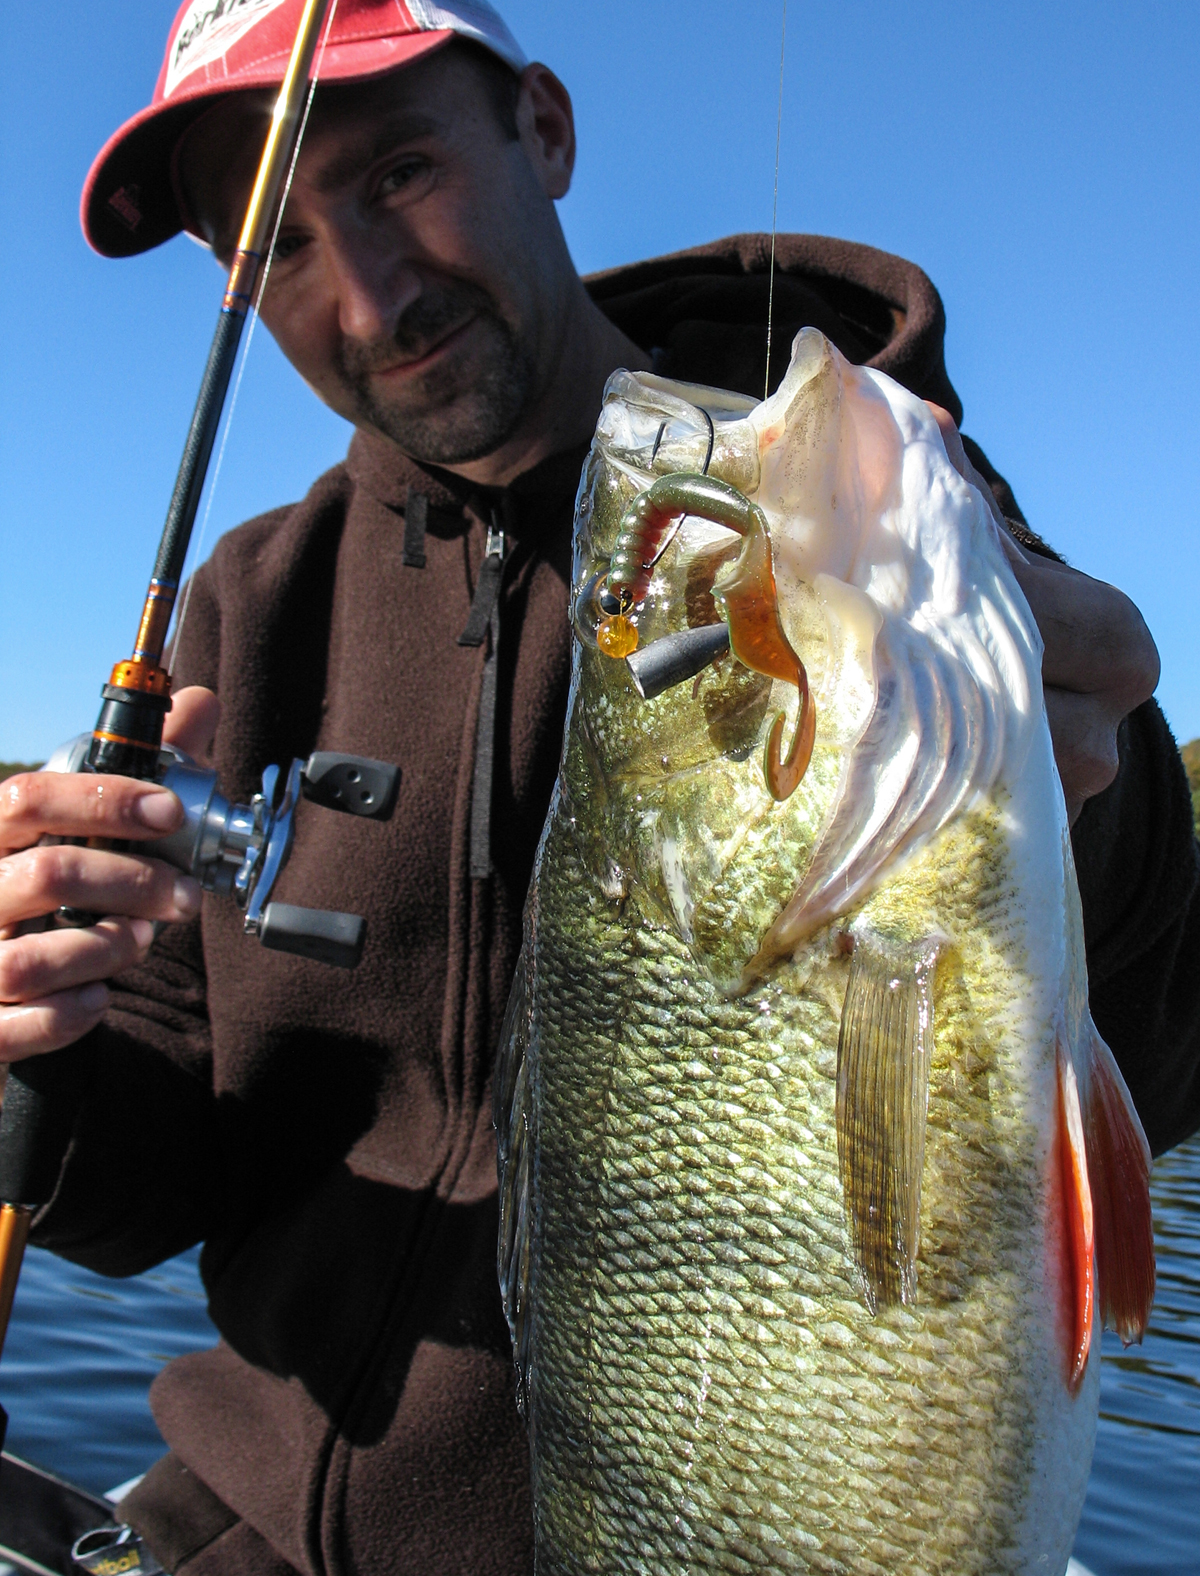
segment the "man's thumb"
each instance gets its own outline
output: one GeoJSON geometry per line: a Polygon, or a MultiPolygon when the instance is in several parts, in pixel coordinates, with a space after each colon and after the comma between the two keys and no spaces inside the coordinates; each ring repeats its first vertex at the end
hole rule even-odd
{"type": "Polygon", "coordinates": [[[220,716],[220,702],[213,692],[201,686],[190,686],[179,691],[173,698],[173,705],[165,720],[164,739],[197,760],[204,760],[210,751],[220,716]]]}

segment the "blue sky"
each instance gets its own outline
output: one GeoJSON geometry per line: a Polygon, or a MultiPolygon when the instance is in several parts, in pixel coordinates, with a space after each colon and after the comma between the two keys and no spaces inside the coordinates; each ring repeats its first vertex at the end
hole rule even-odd
{"type": "MultiPolygon", "coordinates": [[[[1192,0],[1105,4],[790,0],[779,194],[779,227],[842,236],[909,256],[933,277],[948,308],[948,367],[966,406],[965,426],[1009,477],[1031,523],[1081,568],[1121,585],[1142,607],[1164,657],[1160,698],[1180,738],[1199,736],[1200,473],[1200,262],[1200,10],[1192,0]]],[[[0,193],[7,226],[2,257],[6,353],[0,412],[0,629],[4,679],[0,758],[34,759],[94,721],[99,687],[113,661],[127,655],[221,292],[216,265],[184,238],[134,262],[105,262],[86,250],[75,215],[89,160],[114,127],[148,99],[175,0],[64,0],[56,7],[6,7],[7,87],[0,109],[0,193]]],[[[585,272],[770,224],[781,18],[778,0],[607,0],[605,5],[513,0],[502,8],[527,52],[554,66],[575,96],[581,148],[577,180],[561,211],[576,263],[585,272]]],[[[344,451],[348,430],[302,387],[264,334],[256,335],[203,550],[236,521],[297,496],[344,451]]]]}

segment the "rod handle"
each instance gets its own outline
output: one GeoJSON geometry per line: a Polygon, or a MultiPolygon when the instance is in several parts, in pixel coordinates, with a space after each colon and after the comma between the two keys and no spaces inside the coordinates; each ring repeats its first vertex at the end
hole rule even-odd
{"type": "Polygon", "coordinates": [[[82,1095],[83,1067],[78,1057],[60,1051],[10,1064],[0,1112],[0,1351],[4,1343],[31,1223],[36,1209],[51,1198],[71,1136],[82,1095]]]}
{"type": "MultiPolygon", "coordinates": [[[[6,1204],[0,1205],[0,1352],[2,1352],[8,1328],[33,1213],[29,1206],[6,1204]]],[[[0,1449],[7,1426],[7,1416],[0,1407],[0,1449]]]]}
{"type": "Polygon", "coordinates": [[[0,1112],[0,1203],[36,1207],[48,1202],[54,1191],[82,1098],[86,1069],[86,1059],[63,1050],[11,1063],[0,1112]]]}

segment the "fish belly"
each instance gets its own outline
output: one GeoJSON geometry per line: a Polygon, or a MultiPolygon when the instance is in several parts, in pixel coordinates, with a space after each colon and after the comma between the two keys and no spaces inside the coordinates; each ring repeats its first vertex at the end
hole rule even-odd
{"type": "MultiPolygon", "coordinates": [[[[939,969],[915,1300],[869,1311],[849,1237],[834,1127],[838,1036],[849,965],[830,930],[742,997],[723,995],[674,929],[639,908],[636,894],[615,902],[584,863],[570,818],[559,812],[546,828],[528,939],[535,963],[525,1046],[531,1096],[533,1229],[530,1298],[533,1321],[528,1382],[539,1572],[808,1571],[961,1576],[1064,1569],[1082,1500],[1095,1423],[1098,1360],[1073,1398],[1064,1383],[1050,1113],[1052,1037],[1025,1043],[1039,1003],[1014,1004],[996,960],[1018,948],[1003,903],[991,913],[967,884],[995,850],[998,817],[965,816],[916,861],[905,878],[926,904],[976,905],[975,942],[951,949],[939,969]]],[[[900,901],[895,884],[880,898],[882,922],[900,901]]]]}

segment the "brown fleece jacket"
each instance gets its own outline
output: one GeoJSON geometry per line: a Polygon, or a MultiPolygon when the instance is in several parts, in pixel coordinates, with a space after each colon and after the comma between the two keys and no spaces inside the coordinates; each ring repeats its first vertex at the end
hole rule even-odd
{"type": "MultiPolygon", "coordinates": [[[[495,1278],[496,1188],[489,1088],[493,1051],[520,940],[521,903],[557,767],[568,682],[570,521],[583,450],[557,456],[497,494],[413,464],[381,439],[358,433],[345,463],[318,480],[305,500],[230,532],[197,576],[179,654],[179,680],[215,687],[224,705],[214,758],[226,791],[245,797],[265,765],[327,747],[393,760],[403,772],[395,817],[381,826],[301,805],[295,852],[275,895],[286,901],[358,911],[368,917],[367,955],[352,975],[264,950],[244,939],[232,904],[207,902],[200,922],[164,933],[146,964],[123,977],[107,1022],[73,1053],[91,1083],[55,1197],[38,1222],[36,1241],[109,1274],[132,1274],[202,1239],[202,1266],[221,1345],[171,1363],[152,1388],[155,1415],[172,1450],[122,1507],[170,1569],[194,1575],[516,1575],[532,1567],[528,1463],[495,1278]],[[471,880],[467,846],[475,732],[484,650],[459,646],[483,552],[485,521],[498,507],[511,542],[502,598],[491,878],[471,880]],[[414,492],[429,500],[424,567],[403,564],[404,510],[414,492]]],[[[1096,1019],[1121,1062],[1158,1149],[1200,1124],[1197,859],[1182,768],[1158,709],[1148,703],[1124,725],[1119,780],[1086,810],[1076,833],[1096,1019]]],[[[943,307],[929,280],[913,265],[864,247],[812,237],[779,239],[773,380],[782,374],[794,332],[815,324],[855,361],[866,361],[962,416],[943,364],[943,307]]],[[[671,376],[760,393],[769,241],[750,235],[599,276],[588,283],[599,306],[671,376]]],[[[1008,514],[1035,547],[1006,485],[973,449],[1008,514]]]]}

